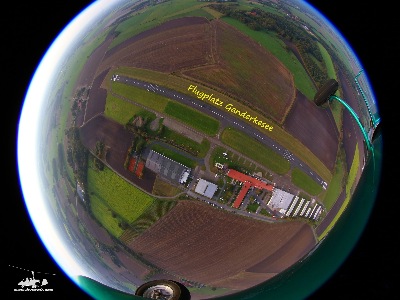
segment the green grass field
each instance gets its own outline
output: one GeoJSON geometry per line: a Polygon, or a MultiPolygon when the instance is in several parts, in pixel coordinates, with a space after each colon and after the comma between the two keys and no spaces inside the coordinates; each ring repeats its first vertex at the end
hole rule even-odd
{"type": "MultiPolygon", "coordinates": [[[[137,219],[153,202],[155,199],[126,181],[107,167],[102,171],[95,171],[91,166],[88,170],[88,179],[89,195],[93,194],[97,195],[98,199],[102,199],[104,201],[104,205],[108,207],[123,219],[130,223],[137,219]]],[[[97,210],[101,211],[102,210],[92,206],[93,211],[97,210]]]]}
{"type": "Polygon", "coordinates": [[[302,189],[311,195],[317,195],[322,192],[322,186],[320,185],[316,182],[309,176],[298,168],[294,168],[292,171],[291,178],[293,184],[302,189]]]}
{"type": "Polygon", "coordinates": [[[144,109],[127,101],[125,101],[120,98],[108,93],[107,95],[104,115],[107,117],[112,119],[123,125],[127,124],[128,121],[136,114],[140,113],[144,109]]]}
{"type": "Polygon", "coordinates": [[[163,137],[165,137],[169,140],[173,140],[178,144],[184,145],[198,151],[198,157],[204,157],[207,153],[210,147],[210,142],[206,139],[204,137],[201,143],[194,141],[193,140],[166,127],[165,126],[163,133],[163,137]]]}
{"type": "Polygon", "coordinates": [[[105,201],[101,199],[95,195],[91,195],[90,197],[91,209],[94,216],[111,235],[117,238],[124,232],[118,224],[119,220],[117,217],[113,217],[113,213],[109,206],[106,205],[105,201]]]}
{"type": "Polygon", "coordinates": [[[289,171],[290,167],[289,162],[270,148],[265,146],[253,138],[238,130],[228,127],[223,132],[221,136],[223,143],[231,147],[237,151],[261,164],[272,171],[278,174],[285,174],[289,171]]]}
{"type": "Polygon", "coordinates": [[[173,102],[168,102],[164,110],[165,113],[199,131],[211,136],[217,134],[219,127],[219,122],[215,119],[208,116],[196,110],[180,104],[173,102]]]}
{"type": "Polygon", "coordinates": [[[163,112],[169,101],[167,98],[152,92],[147,92],[146,90],[142,89],[129,85],[117,82],[112,82],[112,91],[118,95],[134,103],[138,103],[144,106],[159,112],[163,112]]]}

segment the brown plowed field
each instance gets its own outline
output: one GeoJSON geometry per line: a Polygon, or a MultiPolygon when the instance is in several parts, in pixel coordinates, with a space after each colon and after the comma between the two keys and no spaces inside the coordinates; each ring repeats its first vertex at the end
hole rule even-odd
{"type": "Polygon", "coordinates": [[[104,89],[100,87],[100,86],[104,79],[106,75],[108,70],[106,70],[95,78],[91,89],[89,93],[89,98],[86,109],[84,122],[86,122],[95,116],[104,112],[106,103],[107,91],[104,89]]]}
{"type": "Polygon", "coordinates": [[[184,68],[205,64],[209,60],[210,48],[208,37],[209,24],[207,19],[198,17],[187,17],[169,21],[157,27],[141,33],[127,40],[118,46],[108,51],[101,65],[101,71],[112,66],[128,66],[148,69],[165,72],[172,72],[184,68]]]}
{"type": "Polygon", "coordinates": [[[105,145],[110,147],[106,158],[107,162],[115,172],[146,191],[151,193],[156,178],[156,174],[148,169],[145,169],[143,173],[143,177],[140,179],[136,176],[124,168],[124,164],[127,152],[130,146],[134,136],[131,132],[127,131],[124,127],[116,122],[106,118],[104,115],[98,115],[83,126],[80,129],[81,140],[86,147],[94,152],[95,146],[97,141],[103,141],[105,145]]]}
{"type": "Polygon", "coordinates": [[[282,271],[308,252],[315,244],[314,236],[311,228],[306,224],[299,222],[276,223],[274,224],[252,220],[219,210],[199,202],[180,202],[170,212],[148,230],[130,243],[130,247],[135,251],[142,254],[144,259],[161,268],[190,280],[213,286],[225,279],[229,281],[237,276],[245,277],[243,283],[249,287],[259,283],[262,277],[266,280],[271,277],[266,267],[261,268],[270,256],[275,258],[273,265],[274,273],[282,271]],[[265,277],[246,272],[254,266],[260,274],[265,270],[265,277]],[[275,253],[279,251],[279,256],[275,253]]]}
{"type": "Polygon", "coordinates": [[[238,30],[227,24],[219,20],[215,20],[210,23],[216,35],[216,64],[184,71],[184,74],[208,85],[213,86],[218,90],[223,90],[233,97],[253,108],[257,108],[279,123],[283,122],[286,113],[295,97],[295,89],[292,75],[281,62],[263,47],[259,44],[238,30]]]}
{"type": "Polygon", "coordinates": [[[97,72],[103,72],[111,67],[126,66],[153,70],[168,73],[179,73],[220,91],[224,91],[231,96],[252,107],[264,112],[277,122],[282,123],[286,113],[295,97],[295,90],[292,76],[282,63],[260,45],[239,31],[224,22],[217,20],[210,21],[200,17],[187,17],[166,22],[157,27],[141,33],[109,51],[108,51],[97,72]]]}
{"type": "Polygon", "coordinates": [[[305,96],[298,91],[296,99],[284,123],[284,129],[293,135],[299,140],[316,155],[329,170],[333,170],[335,164],[338,147],[339,135],[333,116],[330,110],[326,108],[317,107],[313,102],[308,100],[305,96]]]}

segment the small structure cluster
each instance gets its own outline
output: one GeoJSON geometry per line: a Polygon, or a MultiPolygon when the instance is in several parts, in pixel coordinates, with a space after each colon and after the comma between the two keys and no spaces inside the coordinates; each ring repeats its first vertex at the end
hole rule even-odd
{"type": "Polygon", "coordinates": [[[282,190],[275,188],[271,197],[267,204],[271,209],[278,212],[283,217],[301,217],[308,218],[313,220],[317,220],[321,214],[323,209],[322,205],[318,204],[314,199],[308,200],[299,197],[282,190]]]}

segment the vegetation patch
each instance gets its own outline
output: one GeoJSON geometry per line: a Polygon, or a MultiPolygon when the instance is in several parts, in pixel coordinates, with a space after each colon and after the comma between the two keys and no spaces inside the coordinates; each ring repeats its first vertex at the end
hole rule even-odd
{"type": "Polygon", "coordinates": [[[196,129],[206,134],[211,136],[217,134],[219,127],[219,122],[215,119],[208,116],[198,111],[178,103],[172,102],[168,102],[164,110],[164,112],[176,119],[183,122],[196,129]]]}
{"type": "Polygon", "coordinates": [[[296,185],[298,187],[302,189],[311,195],[316,195],[322,192],[322,187],[309,176],[298,168],[294,168],[291,175],[292,183],[296,185]]]}
{"type": "Polygon", "coordinates": [[[127,124],[132,118],[132,116],[138,115],[150,117],[154,119],[155,118],[155,114],[145,110],[141,107],[129,101],[121,99],[121,98],[112,94],[108,93],[107,96],[105,109],[104,114],[105,116],[114,120],[123,125],[127,124]]]}
{"type": "Polygon", "coordinates": [[[91,195],[90,200],[91,206],[91,210],[94,216],[107,231],[113,236],[118,238],[123,232],[123,230],[119,224],[121,224],[121,222],[115,212],[114,212],[105,204],[104,200],[101,199],[95,195],[91,195]]]}
{"type": "Polygon", "coordinates": [[[325,231],[321,233],[318,237],[319,240],[323,240],[321,239],[326,236],[326,235],[335,225],[337,221],[346,208],[351,198],[355,184],[356,179],[359,168],[360,161],[359,160],[360,158],[359,147],[357,142],[356,146],[353,160],[348,177],[347,178],[347,183],[345,188],[346,190],[346,194],[345,199],[337,214],[335,216],[331,223],[326,227],[325,231]]]}
{"type": "Polygon", "coordinates": [[[108,168],[106,166],[103,171],[97,171],[92,168],[88,168],[88,179],[89,195],[96,194],[99,198],[105,200],[104,204],[129,223],[135,220],[153,203],[154,199],[150,196],[125,180],[108,168]]]}
{"type": "Polygon", "coordinates": [[[177,195],[179,193],[183,191],[179,189],[179,188],[169,183],[168,182],[157,177],[154,183],[152,194],[157,195],[155,196],[173,197],[177,195]]]}
{"type": "Polygon", "coordinates": [[[173,141],[175,143],[173,144],[181,145],[183,150],[187,148],[193,151],[189,151],[192,153],[196,152],[198,157],[204,157],[207,153],[210,147],[210,141],[204,138],[201,143],[198,143],[187,137],[181,134],[166,127],[164,127],[163,136],[164,137],[169,141],[173,141]]]}
{"type": "Polygon", "coordinates": [[[128,244],[142,233],[145,231],[170,211],[170,210],[174,208],[177,203],[176,201],[164,200],[158,199],[153,202],[151,206],[149,206],[145,212],[132,223],[129,226],[125,232],[120,236],[120,240],[126,244],[128,244]]]}
{"type": "Polygon", "coordinates": [[[223,132],[221,136],[223,143],[231,147],[237,151],[257,162],[261,164],[272,171],[278,174],[285,174],[289,171],[290,167],[289,162],[270,148],[262,144],[253,138],[242,132],[228,126],[223,132]]]}
{"type": "Polygon", "coordinates": [[[132,101],[132,103],[138,103],[144,106],[159,112],[163,112],[166,106],[169,101],[167,98],[155,93],[149,92],[140,88],[122,83],[116,82],[112,82],[112,91],[116,94],[124,98],[128,101],[132,101]]]}

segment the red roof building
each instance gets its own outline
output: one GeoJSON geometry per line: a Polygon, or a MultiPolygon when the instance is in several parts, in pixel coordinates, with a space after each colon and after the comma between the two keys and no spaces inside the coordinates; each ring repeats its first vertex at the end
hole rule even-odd
{"type": "Polygon", "coordinates": [[[273,191],[273,186],[262,181],[258,179],[242,173],[238,171],[230,169],[228,169],[227,174],[230,177],[243,183],[245,183],[244,184],[237,197],[232,206],[235,208],[239,208],[242,202],[248,191],[251,187],[254,187],[260,189],[264,189],[269,191],[273,191]]]}

